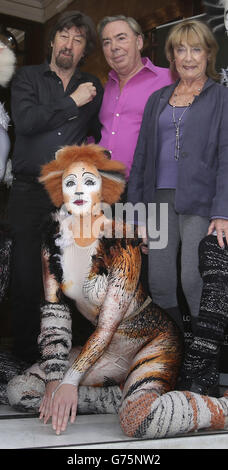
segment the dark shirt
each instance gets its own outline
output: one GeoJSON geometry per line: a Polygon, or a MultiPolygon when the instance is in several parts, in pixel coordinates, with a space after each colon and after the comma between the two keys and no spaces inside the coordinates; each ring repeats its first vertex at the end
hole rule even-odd
{"type": "Polygon", "coordinates": [[[75,144],[79,145],[85,142],[87,135],[93,135],[97,143],[100,139],[100,124],[98,118],[98,113],[101,105],[103,94],[103,89],[99,79],[89,73],[76,70],[65,91],[61,79],[49,67],[48,62],[40,65],[22,67],[17,72],[12,83],[11,98],[12,117],[15,128],[16,137],[12,161],[13,173],[23,175],[38,176],[40,172],[40,167],[54,158],[55,152],[63,146],[75,144]],[[80,84],[86,82],[93,82],[97,91],[96,97],[88,104],[78,107],[70,96],[80,84]]]}

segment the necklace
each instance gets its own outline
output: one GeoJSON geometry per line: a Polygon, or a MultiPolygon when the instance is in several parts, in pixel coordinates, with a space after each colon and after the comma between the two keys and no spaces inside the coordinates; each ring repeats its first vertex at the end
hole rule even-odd
{"type": "Polygon", "coordinates": [[[196,84],[192,90],[183,85],[181,81],[178,84],[173,93],[173,97],[171,97],[171,103],[173,100],[174,104],[174,105],[178,104],[178,106],[186,106],[194,101],[196,97],[200,94],[202,90],[206,80],[204,79],[198,83],[196,87],[196,84]],[[179,93],[180,89],[181,87],[181,92],[179,93]]]}
{"type": "Polygon", "coordinates": [[[191,96],[192,94],[192,100],[191,98],[189,102],[189,94],[187,94],[184,101],[182,96],[178,94],[178,90],[180,83],[180,81],[178,84],[173,94],[172,116],[173,123],[175,127],[176,133],[175,132],[176,137],[175,144],[175,151],[174,156],[175,160],[179,160],[180,150],[180,128],[182,119],[187,110],[190,108],[196,96],[198,96],[201,92],[205,81],[205,79],[200,87],[199,87],[194,91],[190,93],[191,96]],[[179,118],[176,121],[175,112],[176,104],[176,100],[179,96],[180,97],[179,102],[181,105],[185,107],[185,108],[179,118]]]}
{"type": "Polygon", "coordinates": [[[172,114],[173,122],[176,130],[175,137],[176,135],[175,146],[175,150],[174,157],[176,161],[179,160],[180,150],[180,127],[182,119],[186,111],[190,108],[191,104],[190,102],[185,108],[180,116],[176,122],[175,114],[175,110],[176,106],[174,104],[172,107],[172,114]]]}

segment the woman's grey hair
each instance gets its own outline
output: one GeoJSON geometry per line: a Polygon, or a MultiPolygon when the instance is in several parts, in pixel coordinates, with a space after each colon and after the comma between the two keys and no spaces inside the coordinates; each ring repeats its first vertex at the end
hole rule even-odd
{"type": "Polygon", "coordinates": [[[138,36],[140,35],[144,40],[144,36],[141,27],[137,21],[133,18],[131,17],[127,17],[123,15],[118,15],[114,16],[107,16],[105,17],[98,23],[97,28],[98,34],[101,41],[102,39],[102,34],[103,30],[107,24],[117,21],[122,21],[126,22],[134,33],[134,34],[138,36]]]}

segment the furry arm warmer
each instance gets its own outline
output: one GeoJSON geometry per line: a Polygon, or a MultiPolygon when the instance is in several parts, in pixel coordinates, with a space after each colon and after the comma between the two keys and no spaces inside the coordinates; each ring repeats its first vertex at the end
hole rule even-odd
{"type": "Polygon", "coordinates": [[[40,367],[45,373],[47,382],[55,380],[62,380],[68,366],[69,353],[71,349],[72,336],[71,329],[71,315],[68,306],[64,304],[54,303],[45,303],[41,310],[41,332],[38,338],[38,342],[41,353],[41,360],[40,367]]]}

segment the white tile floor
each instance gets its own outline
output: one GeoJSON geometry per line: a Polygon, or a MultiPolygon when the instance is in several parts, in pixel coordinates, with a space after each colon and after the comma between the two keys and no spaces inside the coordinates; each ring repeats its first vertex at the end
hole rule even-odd
{"type": "Polygon", "coordinates": [[[33,415],[25,415],[20,413],[16,413],[9,407],[0,405],[0,449],[62,448],[67,449],[164,449],[228,449],[228,432],[208,433],[195,433],[190,435],[166,439],[150,440],[131,439],[125,436],[121,430],[116,415],[91,415],[79,416],[74,424],[68,426],[66,432],[57,437],[49,424],[44,425],[38,418],[33,415]]]}

